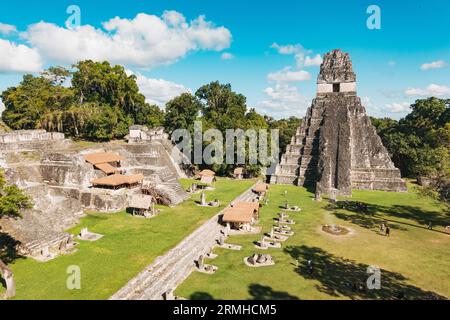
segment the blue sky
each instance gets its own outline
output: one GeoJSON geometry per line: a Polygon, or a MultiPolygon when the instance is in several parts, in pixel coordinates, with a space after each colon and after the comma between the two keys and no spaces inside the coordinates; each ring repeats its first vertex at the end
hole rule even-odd
{"type": "Polygon", "coordinates": [[[214,80],[232,84],[233,89],[247,96],[248,105],[277,118],[293,115],[302,116],[315,94],[319,57],[331,49],[338,48],[350,53],[358,79],[358,93],[370,115],[400,118],[408,112],[408,105],[416,99],[434,95],[441,97],[450,97],[450,2],[446,0],[410,1],[355,0],[345,1],[282,1],[211,0],[93,1],[49,1],[2,1],[0,5],[0,91],[17,84],[25,72],[36,72],[50,65],[69,65],[79,58],[106,59],[123,64],[129,71],[138,75],[139,85],[149,101],[162,104],[168,99],[186,90],[194,91],[200,86],[214,80]],[[81,27],[66,31],[65,23],[69,16],[66,12],[68,5],[78,5],[81,11],[81,27]],[[381,11],[381,30],[371,30],[366,26],[368,5],[378,5],[381,11]]]}

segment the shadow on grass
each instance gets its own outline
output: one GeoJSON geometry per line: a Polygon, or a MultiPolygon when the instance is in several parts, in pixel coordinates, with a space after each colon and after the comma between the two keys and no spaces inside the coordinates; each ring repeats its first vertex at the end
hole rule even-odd
{"type": "Polygon", "coordinates": [[[299,266],[294,270],[301,276],[306,279],[316,280],[320,283],[316,286],[318,290],[334,297],[343,296],[353,299],[383,299],[387,300],[396,299],[423,300],[448,299],[434,292],[423,290],[407,283],[407,279],[401,274],[385,270],[381,270],[381,289],[377,290],[371,290],[367,289],[366,281],[371,274],[367,273],[369,265],[358,263],[354,261],[333,255],[317,247],[299,246],[290,246],[283,250],[299,262],[299,266]],[[307,261],[312,261],[312,272],[308,265],[307,261]]]}
{"type": "MultiPolygon", "coordinates": [[[[18,247],[21,243],[9,235],[5,233],[0,232],[0,261],[6,264],[12,264],[16,259],[26,258],[17,252],[18,247]]],[[[6,281],[2,278],[0,273],[0,287],[6,288],[6,281]]]]}
{"type": "Polygon", "coordinates": [[[274,291],[271,287],[258,284],[251,284],[249,287],[249,292],[252,297],[253,300],[299,300],[299,298],[288,293],[283,291],[274,291]]]}
{"type": "Polygon", "coordinates": [[[190,296],[190,300],[209,300],[214,300],[214,297],[208,293],[206,292],[195,292],[190,296]]]}
{"type": "Polygon", "coordinates": [[[8,234],[0,232],[0,260],[1,260],[6,264],[10,264],[14,262],[15,260],[25,258],[25,257],[19,254],[18,251],[18,247],[20,246],[21,242],[15,239],[8,234]]]}
{"type": "MultiPolygon", "coordinates": [[[[372,229],[380,226],[382,222],[389,222],[394,223],[389,226],[395,229],[407,230],[399,225],[406,225],[423,229],[427,229],[430,222],[433,226],[444,227],[450,225],[450,214],[447,209],[441,212],[425,210],[419,207],[404,205],[399,205],[387,206],[371,204],[355,201],[340,201],[335,204],[328,204],[326,209],[333,212],[336,217],[343,220],[348,221],[365,228],[372,229]],[[419,225],[391,219],[396,218],[411,220],[419,224],[419,225]],[[350,215],[340,210],[345,210],[354,213],[350,215]]],[[[437,232],[444,233],[438,230],[429,230],[437,232]]]]}

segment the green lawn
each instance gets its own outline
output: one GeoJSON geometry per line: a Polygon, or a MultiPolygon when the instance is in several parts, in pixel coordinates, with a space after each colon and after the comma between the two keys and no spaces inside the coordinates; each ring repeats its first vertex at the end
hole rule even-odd
{"type": "Polygon", "coordinates": [[[291,206],[297,205],[304,209],[299,213],[289,213],[298,223],[292,227],[296,234],[283,244],[283,249],[257,250],[252,242],[261,239],[261,235],[233,236],[226,242],[243,245],[243,250],[239,252],[220,249],[214,250],[220,257],[210,262],[220,268],[215,275],[193,274],[175,291],[177,295],[193,299],[393,299],[402,291],[407,299],[418,299],[427,297],[431,294],[450,297],[450,235],[444,234],[443,227],[450,224],[450,216],[448,210],[428,198],[423,197],[413,190],[418,187],[409,184],[410,193],[396,193],[365,191],[355,191],[352,200],[367,203],[369,213],[364,214],[335,208],[326,200],[319,202],[312,201],[312,194],[301,188],[290,186],[272,186],[269,193],[270,204],[262,209],[260,224],[267,233],[273,224],[273,220],[280,211],[279,206],[284,204],[284,190],[288,191],[287,197],[291,206]],[[365,272],[370,264],[381,267],[381,290],[353,290],[352,283],[365,283],[369,275],[365,272]],[[277,264],[270,267],[256,269],[245,266],[243,258],[257,252],[270,253],[277,264]],[[343,237],[335,237],[323,233],[319,228],[324,224],[342,224],[354,230],[354,235],[343,237]],[[390,238],[378,234],[380,222],[386,220],[391,228],[390,238]],[[314,272],[310,275],[305,265],[308,260],[313,260],[314,272]],[[434,221],[434,231],[426,230],[429,220],[434,221]]]}
{"type": "MultiPolygon", "coordinates": [[[[115,214],[90,214],[82,220],[81,224],[69,232],[77,235],[82,227],[89,227],[90,231],[102,234],[105,237],[96,242],[80,242],[77,252],[70,255],[62,256],[46,263],[39,263],[32,259],[19,259],[11,266],[15,275],[18,299],[107,299],[140,272],[156,258],[171,249],[203,223],[218,212],[218,208],[208,208],[198,207],[195,203],[201,195],[195,195],[189,200],[175,208],[160,207],[164,210],[159,216],[148,220],[130,216],[123,212],[115,214]],[[68,290],[66,284],[68,276],[67,268],[73,265],[80,266],[82,290],[68,290]]],[[[235,181],[224,179],[219,179],[216,190],[207,192],[207,199],[212,200],[217,197],[224,204],[228,203],[241,193],[250,188],[254,181],[235,181]]],[[[182,184],[186,187],[190,185],[191,180],[183,180],[182,184]]],[[[0,294],[4,292],[4,288],[0,286],[0,294]]]]}

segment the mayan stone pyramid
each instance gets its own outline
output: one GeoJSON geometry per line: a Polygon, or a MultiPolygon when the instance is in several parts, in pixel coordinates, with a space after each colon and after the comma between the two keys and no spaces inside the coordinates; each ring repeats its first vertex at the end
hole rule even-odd
{"type": "Polygon", "coordinates": [[[321,194],[333,194],[345,196],[350,196],[352,189],[381,190],[392,191],[406,191],[406,184],[401,178],[400,172],[394,165],[388,153],[370,120],[356,93],[356,78],[349,55],[339,50],[333,50],[325,55],[318,79],[317,96],[312,103],[301,126],[297,131],[276,169],[275,174],[271,176],[271,183],[282,184],[290,184],[315,187],[316,193],[321,194]]]}

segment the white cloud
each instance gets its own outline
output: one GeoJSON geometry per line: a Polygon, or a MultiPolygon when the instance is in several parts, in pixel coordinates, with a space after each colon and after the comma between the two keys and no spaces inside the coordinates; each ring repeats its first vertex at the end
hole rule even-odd
{"type": "Polygon", "coordinates": [[[264,113],[279,118],[293,116],[302,117],[311,101],[301,94],[297,86],[290,85],[290,83],[311,80],[311,74],[305,70],[301,70],[303,67],[314,66],[322,63],[322,57],[318,54],[313,57],[309,56],[313,51],[307,50],[300,44],[295,44],[281,45],[274,43],[270,46],[280,54],[285,55],[293,55],[296,62],[296,67],[286,67],[281,70],[267,74],[267,80],[275,84],[263,90],[267,97],[266,99],[257,104],[257,108],[264,113]]]}
{"type": "Polygon", "coordinates": [[[423,71],[426,71],[432,69],[437,69],[442,68],[446,66],[446,63],[442,60],[437,60],[439,61],[434,61],[429,63],[425,63],[421,65],[420,69],[423,71]]]}
{"type": "Polygon", "coordinates": [[[190,52],[201,50],[209,50],[220,51],[230,46],[232,36],[229,30],[222,26],[217,28],[212,22],[206,21],[204,16],[200,16],[188,23],[183,15],[175,11],[166,11],[162,17],[140,13],[133,20],[116,17],[104,23],[102,28],[97,29],[89,25],[84,25],[71,30],[50,23],[42,22],[29,26],[26,32],[22,33],[23,37],[38,50],[45,59],[52,62],[70,64],[81,60],[90,59],[97,61],[107,60],[115,64],[121,64],[131,67],[137,67],[146,69],[161,65],[173,63],[190,52]]]}
{"type": "Polygon", "coordinates": [[[271,44],[271,48],[276,49],[279,54],[287,55],[296,54],[302,52],[306,51],[305,50],[302,45],[298,44],[293,44],[295,45],[290,44],[286,45],[280,45],[276,43],[271,44]]]}
{"type": "Polygon", "coordinates": [[[301,44],[296,44],[280,45],[276,43],[271,44],[271,48],[276,49],[279,54],[286,55],[294,55],[296,63],[297,68],[301,69],[299,68],[321,65],[322,61],[320,53],[313,57],[309,56],[312,54],[312,50],[305,49],[301,44]]]}
{"type": "Polygon", "coordinates": [[[291,71],[291,67],[287,67],[279,71],[273,73],[269,73],[267,77],[268,81],[277,82],[277,83],[290,82],[294,82],[310,80],[311,79],[311,75],[309,72],[302,70],[295,71],[291,71]]]}
{"type": "Polygon", "coordinates": [[[0,39],[0,72],[39,72],[42,68],[42,60],[39,54],[35,49],[21,44],[17,44],[4,39],[0,39]]]}
{"type": "Polygon", "coordinates": [[[401,113],[409,111],[410,107],[410,103],[406,102],[402,102],[400,103],[393,103],[385,104],[385,109],[390,112],[395,113],[401,113]]]}
{"type": "Polygon", "coordinates": [[[450,96],[450,87],[444,85],[430,84],[429,86],[424,89],[422,88],[409,88],[405,90],[405,94],[408,96],[450,96]]]}
{"type": "Polygon", "coordinates": [[[162,79],[154,79],[146,77],[140,74],[136,75],[138,85],[141,93],[146,97],[146,101],[151,104],[156,104],[160,106],[164,106],[166,102],[181,94],[187,92],[191,91],[182,85],[162,79]]]}
{"type": "Polygon", "coordinates": [[[388,61],[388,66],[392,67],[396,66],[396,62],[392,60],[390,61],[388,61]]]}
{"type": "Polygon", "coordinates": [[[221,57],[222,60],[229,60],[234,59],[234,55],[230,53],[226,52],[222,54],[221,57]]]}
{"type": "Polygon", "coordinates": [[[13,33],[17,31],[16,26],[2,23],[0,23],[0,34],[8,35],[9,34],[13,33]]]}
{"type": "Polygon", "coordinates": [[[310,56],[306,56],[304,63],[305,68],[306,67],[313,66],[319,66],[322,64],[323,60],[320,54],[318,54],[312,58],[310,56]]]}
{"type": "Polygon", "coordinates": [[[267,87],[264,91],[268,98],[257,105],[258,110],[266,114],[279,118],[293,116],[302,117],[304,114],[309,104],[309,100],[300,93],[297,87],[284,84],[278,84],[274,87],[267,87]]]}
{"type": "Polygon", "coordinates": [[[379,110],[378,106],[373,103],[371,98],[367,96],[365,96],[361,98],[362,105],[369,111],[374,113],[379,111],[379,110]]]}

